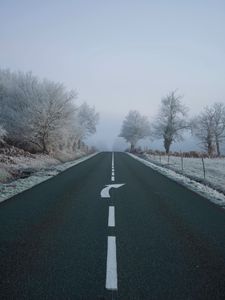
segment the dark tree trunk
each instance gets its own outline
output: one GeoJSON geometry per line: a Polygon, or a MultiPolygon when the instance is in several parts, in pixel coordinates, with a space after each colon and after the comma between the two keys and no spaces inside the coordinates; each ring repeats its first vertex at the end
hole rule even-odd
{"type": "Polygon", "coordinates": [[[44,154],[48,154],[48,151],[46,145],[44,143],[42,151],[44,154]]]}
{"type": "Polygon", "coordinates": [[[170,145],[171,147],[172,141],[169,139],[164,139],[164,147],[167,155],[168,153],[169,155],[170,149],[170,145]]]}
{"type": "Polygon", "coordinates": [[[50,153],[49,152],[47,148],[46,141],[47,136],[45,133],[42,137],[42,152],[46,154],[50,153]]]}
{"type": "Polygon", "coordinates": [[[218,138],[216,138],[216,145],[217,155],[219,158],[221,154],[220,151],[220,144],[218,138]]]}
{"type": "Polygon", "coordinates": [[[131,143],[130,152],[134,152],[135,146],[133,143],[131,143]]]}
{"type": "Polygon", "coordinates": [[[76,141],[74,141],[72,146],[72,150],[75,151],[76,147],[76,141]]]}
{"type": "Polygon", "coordinates": [[[211,157],[213,153],[213,146],[212,142],[208,142],[208,156],[211,157]]]}

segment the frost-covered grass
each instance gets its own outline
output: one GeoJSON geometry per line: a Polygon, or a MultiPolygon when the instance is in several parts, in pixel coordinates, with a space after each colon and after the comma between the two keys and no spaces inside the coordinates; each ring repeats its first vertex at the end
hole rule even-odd
{"type": "Polygon", "coordinates": [[[36,167],[36,172],[26,178],[20,178],[11,182],[7,183],[0,183],[0,202],[1,202],[9,198],[30,188],[50,178],[71,167],[78,164],[91,157],[96,154],[92,154],[87,156],[79,158],[70,162],[62,163],[54,159],[48,158],[46,156],[40,157],[35,162],[29,159],[24,161],[21,157],[18,162],[18,166],[22,168],[26,167],[26,170],[28,166],[36,167]]]}
{"type": "Polygon", "coordinates": [[[145,157],[150,161],[155,162],[160,165],[165,166],[170,169],[180,172],[185,175],[186,175],[203,183],[207,184],[216,189],[225,193],[225,158],[204,158],[205,170],[205,179],[204,177],[203,166],[201,158],[189,158],[183,157],[183,170],[182,167],[182,161],[181,157],[173,156],[169,156],[169,164],[168,161],[168,156],[164,156],[154,155],[145,154],[145,157]]]}
{"type": "Polygon", "coordinates": [[[14,162],[17,168],[21,170],[24,170],[28,168],[36,170],[39,170],[50,166],[59,164],[60,162],[60,161],[54,158],[47,155],[39,154],[35,154],[37,155],[32,155],[32,157],[22,157],[24,156],[13,157],[14,162]]]}
{"type": "Polygon", "coordinates": [[[47,155],[38,154],[34,155],[27,156],[19,155],[11,155],[13,156],[4,155],[0,154],[0,183],[4,183],[14,179],[21,176],[23,172],[27,172],[29,170],[30,173],[32,173],[48,167],[60,164],[60,161],[51,157],[47,155]]]}
{"type": "Polygon", "coordinates": [[[8,172],[10,171],[8,171],[4,168],[0,166],[0,182],[6,182],[8,180],[12,177],[11,173],[8,172]]]}
{"type": "MultiPolygon", "coordinates": [[[[184,174],[176,172],[176,169],[173,165],[174,171],[169,167],[168,169],[168,161],[163,161],[161,157],[161,165],[159,165],[159,157],[158,161],[154,161],[151,156],[148,160],[138,157],[132,154],[128,154],[139,161],[164,175],[194,191],[208,199],[214,203],[224,208],[225,208],[225,197],[224,193],[222,193],[213,188],[212,188],[207,185],[203,183],[198,182],[184,174]]],[[[196,163],[195,158],[187,158],[187,160],[192,162],[192,167],[195,171],[195,175],[197,173],[200,179],[202,175],[197,172],[200,172],[200,165],[196,163]]],[[[219,171],[216,175],[218,178],[224,169],[220,166],[219,171]]],[[[211,168],[215,173],[216,168],[211,161],[211,168]]],[[[220,163],[225,163],[225,159],[220,159],[220,163]]],[[[176,157],[176,161],[180,159],[176,157]]],[[[191,166],[189,170],[191,170],[191,166]]],[[[191,165],[190,162],[189,166],[191,165]]],[[[209,161],[208,164],[209,167],[209,161]]],[[[178,164],[177,167],[178,169],[178,164]]]]}

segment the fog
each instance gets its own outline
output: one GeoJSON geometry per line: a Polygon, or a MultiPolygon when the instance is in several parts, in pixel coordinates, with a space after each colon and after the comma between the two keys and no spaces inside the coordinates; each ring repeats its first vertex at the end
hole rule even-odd
{"type": "MultiPolygon", "coordinates": [[[[224,58],[225,48],[225,5],[224,1],[127,1],[52,1],[4,1],[0,2],[0,35],[1,43],[0,60],[1,68],[9,68],[14,71],[19,70],[26,72],[30,70],[37,76],[64,83],[67,88],[76,90],[79,96],[78,103],[85,101],[100,113],[100,121],[97,127],[97,133],[88,139],[87,143],[106,150],[117,149],[125,149],[127,145],[123,140],[118,138],[123,119],[129,111],[136,109],[153,121],[159,107],[161,98],[173,90],[178,89],[178,93],[183,95],[183,102],[189,109],[189,116],[193,116],[201,111],[203,107],[216,101],[225,102],[225,62],[224,58]]],[[[184,142],[172,146],[177,150],[186,150],[195,149],[199,147],[194,139],[187,134],[184,142]]],[[[154,148],[162,148],[162,142],[148,140],[141,143],[154,148]]]]}
{"type": "MultiPolygon", "coordinates": [[[[99,125],[97,127],[97,132],[87,140],[87,143],[96,147],[101,151],[112,151],[110,150],[119,151],[123,151],[130,148],[130,144],[126,143],[124,139],[118,136],[122,125],[122,118],[111,115],[101,117],[99,125]]],[[[185,134],[184,135],[184,140],[180,142],[174,143],[171,148],[172,151],[201,151],[202,148],[199,142],[196,138],[192,136],[190,132],[185,134]]],[[[155,150],[159,150],[164,151],[163,140],[156,140],[151,137],[148,137],[137,144],[143,148],[149,148],[155,150]]]]}

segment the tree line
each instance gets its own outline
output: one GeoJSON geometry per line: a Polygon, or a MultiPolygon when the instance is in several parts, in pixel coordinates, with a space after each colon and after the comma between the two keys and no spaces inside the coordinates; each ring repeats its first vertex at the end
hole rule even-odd
{"type": "Polygon", "coordinates": [[[45,79],[41,80],[30,72],[25,73],[21,72],[12,72],[9,70],[4,70],[0,69],[0,142],[6,141],[7,143],[32,152],[50,153],[54,154],[58,151],[63,151],[72,153],[79,149],[81,144],[87,136],[95,132],[99,116],[94,107],[90,107],[86,102],[77,106],[77,94],[74,90],[68,91],[63,84],[45,79]]]}
{"type": "Polygon", "coordinates": [[[201,145],[210,157],[215,153],[219,156],[221,155],[221,143],[223,143],[225,139],[225,104],[217,102],[204,108],[200,114],[192,118],[188,118],[188,109],[182,102],[182,95],[177,95],[177,91],[172,91],[166,96],[162,98],[160,107],[157,115],[154,121],[150,123],[147,117],[142,115],[137,110],[130,111],[123,121],[121,132],[119,136],[124,138],[131,146],[131,151],[134,149],[138,141],[147,137],[151,137],[154,139],[162,139],[164,144],[165,152],[168,154],[173,143],[183,140],[183,135],[185,131],[191,131],[192,135],[196,136],[199,140],[201,145]]]}

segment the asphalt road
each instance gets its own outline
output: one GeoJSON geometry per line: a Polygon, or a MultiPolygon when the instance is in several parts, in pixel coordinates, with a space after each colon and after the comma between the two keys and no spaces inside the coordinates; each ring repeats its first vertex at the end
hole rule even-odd
{"type": "Polygon", "coordinates": [[[225,299],[225,211],[202,197],[165,177],[123,153],[101,153],[69,169],[47,181],[0,204],[0,299],[60,299],[120,299],[124,300],[149,299],[225,299]],[[116,188],[103,188],[111,184],[125,184],[116,188]]]}

